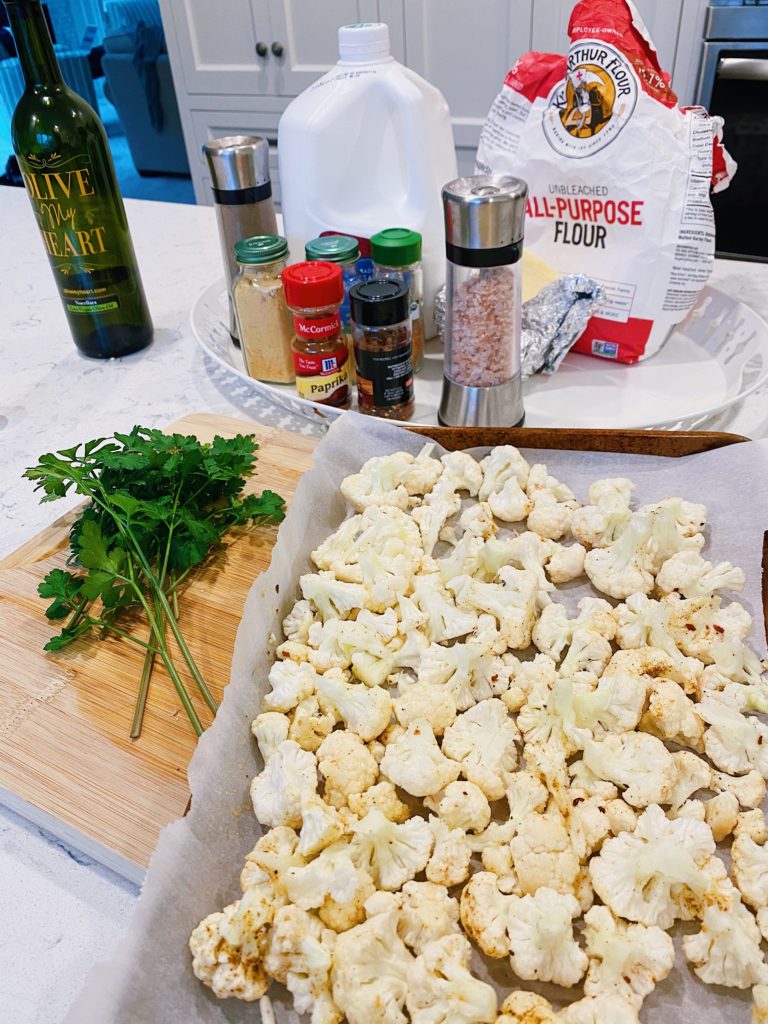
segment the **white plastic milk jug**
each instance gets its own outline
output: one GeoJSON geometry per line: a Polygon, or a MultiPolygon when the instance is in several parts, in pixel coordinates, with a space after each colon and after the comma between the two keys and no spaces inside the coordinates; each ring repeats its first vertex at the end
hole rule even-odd
{"type": "Polygon", "coordinates": [[[364,23],[339,28],[339,61],[332,69],[290,103],[279,122],[278,148],[284,229],[292,255],[303,254],[305,242],[324,233],[342,233],[359,238],[363,256],[368,254],[366,243],[373,234],[388,227],[407,227],[423,235],[424,305],[426,336],[434,334],[432,308],[435,294],[444,281],[445,255],[441,187],[458,175],[448,106],[440,91],[390,56],[389,31],[386,24],[364,23]]]}

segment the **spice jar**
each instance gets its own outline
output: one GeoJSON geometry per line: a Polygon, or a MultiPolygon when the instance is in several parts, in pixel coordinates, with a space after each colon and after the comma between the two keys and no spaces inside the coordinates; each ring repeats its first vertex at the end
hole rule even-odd
{"type": "Polygon", "coordinates": [[[243,356],[248,374],[255,379],[272,383],[292,383],[295,378],[291,345],[293,334],[292,320],[285,304],[281,273],[285,269],[288,256],[288,245],[284,238],[272,234],[240,239],[233,248],[239,269],[232,288],[232,298],[243,356]]]}
{"type": "Polygon", "coordinates": [[[357,378],[358,408],[360,412],[381,417],[402,420],[410,419],[414,411],[411,325],[408,286],[400,280],[375,278],[367,282],[360,282],[351,289],[350,300],[357,378]]]}
{"type": "Polygon", "coordinates": [[[442,188],[445,221],[447,262],[443,392],[437,418],[446,425],[499,426],[520,426],[524,418],[520,364],[521,305],[521,264],[527,184],[511,176],[492,174],[459,178],[442,188]]]}
{"type": "Polygon", "coordinates": [[[341,330],[340,309],[343,298],[342,268],[337,264],[324,261],[297,263],[281,271],[285,298],[293,320],[294,335],[292,346],[297,392],[301,398],[334,406],[345,406],[349,400],[349,352],[346,335],[341,330]]]}
{"type": "Polygon", "coordinates": [[[349,289],[358,281],[357,262],[360,256],[358,243],[356,239],[346,235],[325,235],[312,240],[305,245],[305,254],[308,261],[324,260],[329,262],[338,263],[342,268],[344,288],[344,298],[340,311],[342,326],[344,330],[350,331],[350,320],[349,289]]]}
{"type": "Polygon", "coordinates": [[[408,286],[411,318],[414,369],[417,373],[423,366],[424,332],[423,305],[422,238],[421,233],[405,228],[388,228],[372,236],[371,245],[375,276],[400,280],[408,286]]]}

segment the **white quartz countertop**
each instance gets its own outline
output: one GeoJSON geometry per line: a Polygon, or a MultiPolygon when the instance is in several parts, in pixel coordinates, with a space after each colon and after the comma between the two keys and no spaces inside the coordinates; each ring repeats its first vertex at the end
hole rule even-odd
{"type": "MultiPolygon", "coordinates": [[[[243,417],[305,434],[318,431],[306,421],[274,407],[202,354],[189,328],[189,310],[200,292],[222,274],[213,209],[135,200],[125,203],[155,327],[155,340],[150,349],[119,361],[100,362],[83,358],[74,348],[26,195],[21,189],[0,188],[0,222],[4,226],[0,255],[0,513],[3,521],[0,556],[13,550],[67,508],[65,503],[41,506],[21,474],[42,453],[139,424],[162,426],[188,413],[204,411],[243,417]]],[[[76,849],[10,811],[0,810],[0,919],[14,924],[6,932],[0,976],[0,1020],[18,1024],[57,1024],[62,1018],[94,961],[106,957],[126,925],[137,889],[76,849]]],[[[718,261],[711,283],[768,317],[768,265],[718,261]]],[[[760,437],[768,435],[768,388],[762,389],[709,427],[760,437]]]]}

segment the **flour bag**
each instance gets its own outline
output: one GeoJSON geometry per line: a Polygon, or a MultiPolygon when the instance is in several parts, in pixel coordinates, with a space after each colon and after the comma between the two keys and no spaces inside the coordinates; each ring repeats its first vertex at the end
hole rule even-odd
{"type": "Polygon", "coordinates": [[[630,0],[581,0],[572,11],[568,31],[572,43],[567,57],[529,51],[512,68],[490,110],[481,135],[476,161],[478,173],[500,172],[524,178],[529,187],[525,233],[525,247],[562,274],[583,273],[600,282],[605,296],[573,350],[632,364],[655,353],[692,306],[713,269],[715,226],[709,191],[726,187],[736,167],[721,145],[722,121],[700,107],[680,108],[639,14],[630,0]]]}

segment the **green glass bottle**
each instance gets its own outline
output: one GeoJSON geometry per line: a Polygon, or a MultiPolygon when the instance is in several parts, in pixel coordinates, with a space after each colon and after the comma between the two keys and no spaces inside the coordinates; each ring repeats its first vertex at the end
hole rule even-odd
{"type": "Polygon", "coordinates": [[[12,142],[76,345],[85,356],[103,358],[123,356],[146,347],[151,342],[153,330],[104,127],[92,107],[64,84],[40,0],[4,0],[26,85],[12,118],[12,142]]]}

